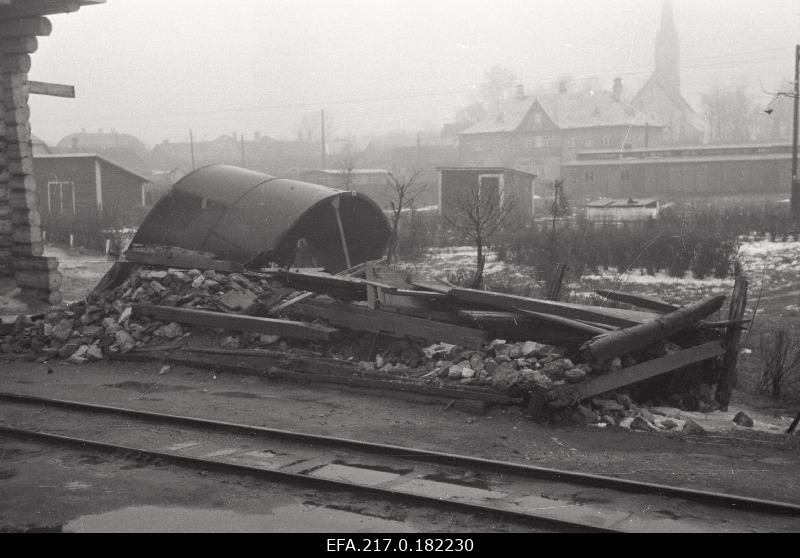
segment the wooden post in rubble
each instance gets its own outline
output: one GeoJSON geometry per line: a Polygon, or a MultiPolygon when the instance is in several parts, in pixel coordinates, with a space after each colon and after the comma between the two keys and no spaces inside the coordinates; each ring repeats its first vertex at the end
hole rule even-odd
{"type": "Polygon", "coordinates": [[[715,394],[715,399],[720,405],[722,410],[727,410],[729,405],[733,388],[737,386],[737,365],[742,326],[738,321],[743,318],[747,299],[748,281],[742,274],[737,274],[729,311],[729,319],[733,322],[727,329],[724,340],[726,351],[724,358],[724,365],[719,378],[715,394]]]}
{"type": "Polygon", "coordinates": [[[547,299],[556,301],[559,299],[564,275],[567,266],[563,263],[557,263],[549,285],[547,299]]]}
{"type": "Polygon", "coordinates": [[[4,22],[0,25],[0,103],[3,113],[3,135],[4,148],[0,162],[0,260],[6,263],[0,267],[7,275],[14,274],[17,285],[23,292],[53,304],[60,303],[61,274],[57,271],[58,261],[54,258],[43,258],[43,243],[36,182],[33,172],[33,155],[31,138],[28,73],[31,67],[31,54],[38,46],[37,35],[50,35],[52,27],[50,21],[43,17],[32,17],[4,22]]]}

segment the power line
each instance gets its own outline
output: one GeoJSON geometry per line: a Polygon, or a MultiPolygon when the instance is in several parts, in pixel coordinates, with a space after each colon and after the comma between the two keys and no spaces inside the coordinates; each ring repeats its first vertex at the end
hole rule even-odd
{"type": "MultiPolygon", "coordinates": [[[[156,118],[221,114],[263,112],[295,108],[313,108],[323,106],[335,106],[436,97],[475,93],[477,88],[473,85],[469,88],[433,91],[429,89],[411,90],[418,91],[387,96],[340,99],[244,107],[235,107],[193,111],[177,111],[157,113],[130,114],[114,116],[96,117],[89,120],[71,118],[57,119],[48,119],[52,122],[65,122],[81,120],[91,122],[113,120],[125,120],[143,118],[156,118]]],[[[531,82],[531,85],[547,86],[561,81],[572,83],[603,77],[617,77],[641,75],[652,72],[652,68],[612,72],[603,74],[593,73],[562,80],[552,76],[531,82]]],[[[705,60],[786,50],[794,47],[773,48],[695,58],[689,60],[705,60]]],[[[777,57],[765,57],[736,62],[736,66],[747,67],[741,64],[761,63],[781,59],[777,57]]],[[[681,71],[723,67],[719,63],[715,64],[682,66],[681,71]]]]}

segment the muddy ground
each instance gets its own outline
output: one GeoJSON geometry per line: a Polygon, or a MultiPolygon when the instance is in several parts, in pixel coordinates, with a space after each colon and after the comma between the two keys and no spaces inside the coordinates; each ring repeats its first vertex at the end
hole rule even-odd
{"type": "MultiPolygon", "coordinates": [[[[538,424],[525,417],[522,409],[459,403],[446,409],[448,401],[425,397],[257,378],[176,367],[160,375],[161,365],[107,362],[76,366],[59,363],[4,362],[0,391],[101,403],[387,443],[723,492],[800,503],[800,480],[796,474],[800,458],[800,437],[765,431],[756,431],[731,424],[703,436],[639,432],[617,429],[538,424]]],[[[490,517],[482,518],[426,510],[217,475],[203,475],[162,464],[142,463],[2,439],[0,443],[0,530],[73,530],[173,528],[179,530],[222,528],[245,530],[337,530],[392,531],[496,531],[521,530],[490,517]],[[172,524],[155,521],[162,515],[172,518],[172,524]]],[[[763,424],[788,424],[788,417],[777,418],[773,408],[758,409],[735,400],[763,424]]],[[[714,427],[714,418],[709,418],[705,426],[714,427]]]]}

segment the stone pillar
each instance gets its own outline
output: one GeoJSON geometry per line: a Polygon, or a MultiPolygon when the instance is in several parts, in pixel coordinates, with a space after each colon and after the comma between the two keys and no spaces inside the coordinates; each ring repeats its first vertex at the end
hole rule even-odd
{"type": "Polygon", "coordinates": [[[6,41],[1,45],[5,47],[0,56],[0,96],[4,117],[5,164],[0,169],[0,236],[0,255],[10,252],[11,270],[14,274],[16,283],[25,295],[54,304],[61,302],[60,290],[62,277],[58,270],[57,258],[43,258],[43,243],[36,182],[33,172],[33,158],[31,137],[28,76],[31,65],[30,45],[36,45],[36,36],[17,41],[19,48],[8,47],[6,41]],[[5,189],[7,193],[6,217],[2,216],[2,193],[5,189]]]}

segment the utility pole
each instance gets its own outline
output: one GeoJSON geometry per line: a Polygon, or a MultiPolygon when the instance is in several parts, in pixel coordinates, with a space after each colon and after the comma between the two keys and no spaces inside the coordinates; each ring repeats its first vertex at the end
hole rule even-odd
{"type": "Polygon", "coordinates": [[[322,164],[321,168],[324,169],[326,168],[326,153],[325,130],[325,117],[324,108],[321,111],[321,160],[322,164]]]}
{"type": "Polygon", "coordinates": [[[793,140],[792,163],[791,211],[792,215],[796,218],[800,217],[800,181],[798,177],[798,116],[800,101],[800,45],[797,45],[795,56],[795,72],[793,97],[794,105],[793,140]]]}
{"type": "Polygon", "coordinates": [[[245,142],[244,133],[242,133],[241,135],[240,133],[241,145],[241,164],[242,168],[245,168],[245,142]]]}
{"type": "Polygon", "coordinates": [[[195,168],[195,157],[193,139],[193,132],[191,128],[190,130],[190,143],[191,165],[193,171],[195,168]]]}
{"type": "Polygon", "coordinates": [[[417,167],[419,168],[421,164],[421,135],[419,131],[418,130],[416,139],[417,149],[417,167]]]}

